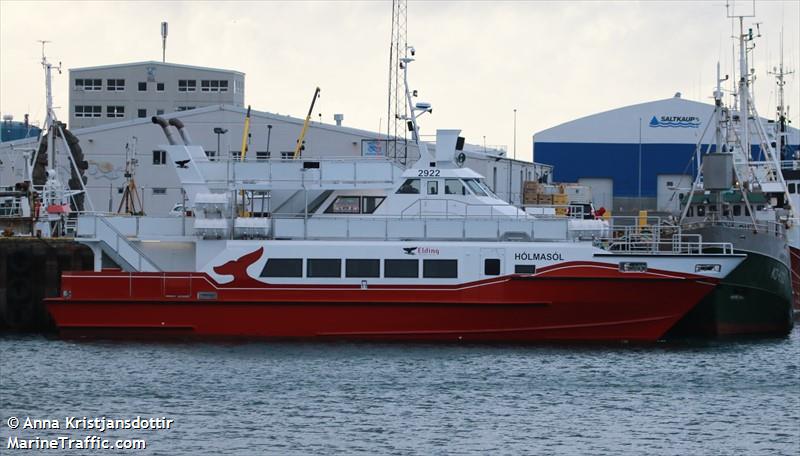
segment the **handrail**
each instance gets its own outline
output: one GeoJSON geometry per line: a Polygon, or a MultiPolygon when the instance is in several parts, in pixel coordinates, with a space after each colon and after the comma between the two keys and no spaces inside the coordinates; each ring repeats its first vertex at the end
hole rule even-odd
{"type": "Polygon", "coordinates": [[[97,236],[97,220],[99,220],[116,235],[116,241],[117,245],[113,246],[116,252],[119,252],[119,240],[121,239],[133,250],[139,255],[138,260],[138,270],[142,271],[142,259],[148,262],[157,272],[161,271],[157,264],[148,257],[139,247],[128,241],[128,238],[108,221],[105,217],[99,216],[94,216],[95,230],[95,236],[97,236]]]}

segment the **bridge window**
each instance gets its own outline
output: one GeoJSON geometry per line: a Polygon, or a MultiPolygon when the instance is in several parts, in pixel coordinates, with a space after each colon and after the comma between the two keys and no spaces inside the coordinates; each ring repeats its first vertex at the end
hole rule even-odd
{"type": "Polygon", "coordinates": [[[387,259],[384,263],[384,276],[388,278],[419,278],[419,262],[415,259],[387,259]]]}
{"type": "Polygon", "coordinates": [[[433,259],[429,260],[423,260],[423,277],[428,278],[457,278],[458,274],[458,261],[454,259],[433,259]]]}
{"type": "Polygon", "coordinates": [[[427,194],[430,195],[437,195],[438,193],[438,181],[427,181],[426,184],[427,190],[427,194]]]}
{"type": "Polygon", "coordinates": [[[736,216],[741,216],[742,212],[741,207],[742,206],[737,204],[733,206],[733,215],[736,216]]]}
{"type": "Polygon", "coordinates": [[[346,277],[369,278],[375,278],[380,276],[380,260],[376,259],[346,259],[346,277]]]}
{"type": "Polygon", "coordinates": [[[788,193],[793,194],[797,193],[796,192],[796,184],[794,183],[789,183],[788,186],[788,193]]]}
{"type": "Polygon", "coordinates": [[[488,275],[495,276],[499,275],[501,267],[500,259],[484,259],[484,275],[488,275]]]}
{"type": "Polygon", "coordinates": [[[289,278],[292,277],[302,277],[302,259],[296,258],[269,258],[261,273],[261,277],[289,278]]]}
{"type": "Polygon", "coordinates": [[[399,194],[420,194],[420,179],[407,179],[400,187],[396,193],[399,194]]]}
{"type": "Polygon", "coordinates": [[[458,179],[445,179],[445,194],[452,195],[466,195],[466,189],[463,183],[458,179]]]}
{"type": "Polygon", "coordinates": [[[466,184],[475,195],[480,196],[487,196],[486,192],[484,191],[475,179],[466,179],[465,182],[466,184]]]}
{"type": "Polygon", "coordinates": [[[307,259],[307,277],[312,278],[337,278],[341,277],[341,259],[307,259]]]}

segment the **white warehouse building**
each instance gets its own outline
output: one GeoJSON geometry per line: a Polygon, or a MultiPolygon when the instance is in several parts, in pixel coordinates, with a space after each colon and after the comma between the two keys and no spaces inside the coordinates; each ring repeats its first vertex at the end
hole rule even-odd
{"type": "MultiPolygon", "coordinates": [[[[78,140],[89,166],[86,171],[87,189],[95,210],[117,212],[126,184],[126,161],[136,158],[137,163],[134,176],[146,214],[156,216],[167,215],[176,204],[183,202],[183,195],[173,166],[166,166],[168,158],[161,148],[168,142],[161,128],[147,117],[71,130],[78,140]]],[[[239,157],[246,109],[240,106],[214,105],[185,111],[167,113],[162,117],[181,119],[194,144],[202,145],[209,156],[224,159],[239,157]]],[[[488,185],[502,198],[519,203],[524,180],[542,180],[553,173],[550,166],[506,159],[501,151],[491,149],[484,152],[482,147],[467,144],[464,149],[466,159],[464,165],[486,176],[488,185]]],[[[342,121],[340,116],[335,124],[312,122],[305,138],[304,158],[326,158],[382,155],[386,148],[386,135],[338,125],[342,121]]],[[[246,160],[278,160],[291,158],[303,124],[303,119],[253,110],[251,114],[251,124],[246,160]]],[[[23,153],[32,151],[36,145],[36,137],[0,144],[0,186],[12,185],[26,179],[23,153]]],[[[276,212],[292,195],[274,192],[271,203],[276,212]]],[[[405,163],[412,163],[420,157],[416,146],[409,144],[405,163]]]]}

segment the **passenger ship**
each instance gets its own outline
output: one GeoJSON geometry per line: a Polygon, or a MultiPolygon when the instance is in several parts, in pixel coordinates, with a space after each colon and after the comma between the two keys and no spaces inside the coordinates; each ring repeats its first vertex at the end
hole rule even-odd
{"type": "MultiPolygon", "coordinates": [[[[658,340],[742,261],[745,255],[734,254],[729,243],[711,244],[676,234],[664,244],[637,236],[610,237],[606,222],[597,220],[593,229],[572,230],[566,217],[534,217],[496,197],[476,172],[459,166],[458,156],[463,143],[458,130],[439,130],[433,154],[419,138],[418,116],[431,110],[427,103],[414,104],[407,86],[412,138],[420,147],[421,160],[407,170],[384,158],[353,158],[342,160],[211,161],[178,124],[184,144],[177,143],[162,118],[153,120],[168,132],[166,149],[194,210],[194,218],[111,217],[82,213],[77,222],[78,239],[95,251],[95,271],[63,274],[61,297],[46,302],[62,336],[159,337],[330,338],[381,340],[526,342],[542,340],[658,340]],[[271,190],[296,188],[301,213],[282,214],[269,211],[264,200],[271,190]],[[115,260],[125,271],[103,269],[103,256],[115,260]]],[[[410,59],[403,59],[406,78],[410,59]]]]}

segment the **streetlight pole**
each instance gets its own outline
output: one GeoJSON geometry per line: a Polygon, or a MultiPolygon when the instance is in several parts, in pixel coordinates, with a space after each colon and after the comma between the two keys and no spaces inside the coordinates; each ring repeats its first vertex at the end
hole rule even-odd
{"type": "Polygon", "coordinates": [[[267,125],[268,131],[267,141],[266,150],[267,156],[270,157],[270,145],[271,133],[272,125],[270,124],[267,125]]]}
{"type": "Polygon", "coordinates": [[[513,145],[514,143],[514,148],[513,153],[514,159],[516,159],[516,155],[517,135],[517,110],[516,108],[513,110],[514,114],[514,140],[513,145]]]}
{"type": "Polygon", "coordinates": [[[229,130],[220,127],[216,127],[212,130],[217,136],[217,152],[216,150],[217,157],[221,157],[222,156],[220,148],[221,147],[221,143],[220,139],[221,135],[225,134],[229,130]]]}

